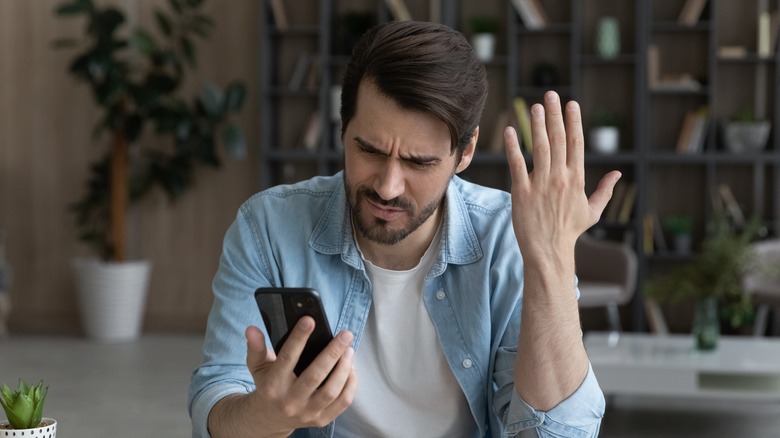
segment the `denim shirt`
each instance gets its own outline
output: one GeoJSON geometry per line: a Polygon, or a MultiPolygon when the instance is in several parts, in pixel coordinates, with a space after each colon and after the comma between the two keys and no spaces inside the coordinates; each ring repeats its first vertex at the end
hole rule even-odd
{"type": "MultiPolygon", "coordinates": [[[[523,401],[514,389],[513,372],[519,334],[523,283],[522,258],[512,228],[510,194],[466,182],[455,175],[447,188],[441,246],[433,266],[425,278],[424,302],[438,335],[445,358],[466,398],[480,436],[553,436],[584,437],[597,436],[604,410],[604,398],[591,368],[577,391],[548,412],[536,411],[523,401]]],[[[205,337],[202,363],[193,373],[188,400],[194,437],[208,437],[207,417],[214,404],[226,395],[254,391],[253,379],[246,366],[245,327],[252,325],[265,329],[252,294],[260,286],[311,287],[319,291],[334,333],[348,328],[355,335],[354,346],[358,350],[372,301],[372,288],[354,240],[342,172],[330,177],[318,177],[293,185],[275,187],[255,195],[240,207],[237,217],[226,233],[220,264],[213,283],[214,300],[205,337]]],[[[293,437],[331,437],[338,420],[324,428],[297,430],[293,437]]]]}

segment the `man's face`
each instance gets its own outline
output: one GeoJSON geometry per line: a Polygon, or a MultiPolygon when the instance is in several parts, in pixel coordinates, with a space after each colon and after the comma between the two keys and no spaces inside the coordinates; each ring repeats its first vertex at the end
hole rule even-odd
{"type": "Polygon", "coordinates": [[[355,227],[361,235],[369,241],[385,245],[396,244],[418,230],[424,233],[434,233],[435,226],[430,219],[442,204],[448,183],[454,173],[465,169],[473,153],[473,145],[467,147],[460,162],[456,162],[457,155],[450,152],[450,133],[445,123],[429,114],[403,109],[391,99],[380,94],[371,81],[363,80],[358,93],[356,112],[344,133],[345,161],[345,185],[355,227]]]}

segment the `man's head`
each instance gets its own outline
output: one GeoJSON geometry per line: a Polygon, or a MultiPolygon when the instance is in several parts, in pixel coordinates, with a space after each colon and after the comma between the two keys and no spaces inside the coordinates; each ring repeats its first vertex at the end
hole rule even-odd
{"type": "Polygon", "coordinates": [[[443,25],[426,22],[392,22],[374,27],[363,36],[354,49],[342,81],[342,99],[341,114],[343,135],[357,110],[358,89],[365,80],[370,79],[381,93],[397,103],[402,108],[430,114],[447,124],[452,141],[451,150],[460,154],[470,141],[478,124],[486,100],[488,87],[484,66],[477,60],[470,45],[461,33],[443,25]]]}
{"type": "Polygon", "coordinates": [[[471,48],[462,35],[444,26],[430,23],[395,22],[371,29],[356,46],[343,81],[342,110],[345,168],[344,179],[354,224],[363,242],[387,245],[413,241],[425,245],[435,231],[447,186],[452,175],[465,169],[471,161],[478,135],[478,125],[487,90],[484,68],[475,58],[471,48]]]}

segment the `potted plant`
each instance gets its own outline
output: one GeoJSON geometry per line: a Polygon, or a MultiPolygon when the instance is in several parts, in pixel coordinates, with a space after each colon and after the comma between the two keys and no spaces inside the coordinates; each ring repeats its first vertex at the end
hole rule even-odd
{"type": "Polygon", "coordinates": [[[477,59],[483,62],[489,62],[493,59],[495,50],[496,34],[499,28],[499,23],[497,19],[491,16],[480,15],[472,17],[467,21],[472,34],[471,40],[477,59]]]}
{"type": "Polygon", "coordinates": [[[156,33],[138,26],[125,30],[125,14],[114,5],[97,6],[92,0],[71,0],[57,6],[56,15],[67,17],[79,16],[86,20],[84,41],[58,40],[57,47],[80,47],[70,66],[70,71],[77,80],[87,84],[102,113],[94,133],[106,146],[106,153],[92,165],[85,195],[74,204],[80,240],[92,246],[100,258],[93,260],[76,260],[74,265],[85,330],[90,337],[108,341],[132,340],[139,335],[150,268],[148,261],[128,261],[126,216],[129,205],[159,187],[173,200],[192,185],[196,165],[219,166],[218,137],[222,139],[230,155],[240,158],[245,152],[244,134],[239,126],[230,122],[229,117],[241,109],[245,96],[245,85],[235,80],[224,89],[209,83],[191,101],[181,96],[185,73],[196,66],[195,39],[207,37],[213,26],[211,19],[202,12],[203,0],[169,0],[167,9],[155,9],[156,33]]]}
{"type": "Polygon", "coordinates": [[[708,234],[703,241],[701,251],[696,254],[691,262],[678,267],[658,278],[647,282],[644,291],[647,297],[663,302],[677,302],[685,298],[692,299],[695,306],[693,332],[698,348],[704,350],[715,348],[722,327],[730,331],[737,331],[751,323],[754,316],[754,310],[749,295],[744,293],[742,279],[745,272],[754,268],[754,258],[750,246],[751,241],[764,231],[757,221],[752,222],[743,231],[737,231],[725,218],[717,218],[709,225],[708,234]]]}
{"type": "Polygon", "coordinates": [[[42,417],[45,399],[48,391],[48,386],[43,388],[43,380],[34,386],[28,385],[23,379],[19,379],[18,390],[12,391],[5,383],[0,390],[0,402],[7,418],[5,421],[0,421],[0,431],[21,431],[17,434],[16,432],[7,433],[2,436],[16,436],[28,438],[55,438],[57,423],[54,419],[42,417]]]}
{"type": "Polygon", "coordinates": [[[690,254],[692,250],[692,221],[690,216],[682,214],[667,216],[663,222],[664,230],[672,237],[672,246],[677,254],[684,255],[690,254]]]}
{"type": "Polygon", "coordinates": [[[737,154],[749,152],[756,152],[765,148],[770,133],[771,125],[768,120],[758,119],[752,109],[746,108],[734,117],[727,120],[723,126],[724,139],[726,148],[731,152],[737,154]]]}
{"type": "Polygon", "coordinates": [[[591,119],[592,125],[589,132],[589,136],[590,148],[595,152],[602,154],[613,154],[618,152],[620,144],[620,128],[622,124],[622,119],[617,112],[604,108],[600,108],[594,111],[591,119]]]}

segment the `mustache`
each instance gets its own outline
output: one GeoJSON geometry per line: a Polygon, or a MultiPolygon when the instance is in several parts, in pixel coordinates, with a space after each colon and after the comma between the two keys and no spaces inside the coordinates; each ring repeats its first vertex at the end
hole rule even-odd
{"type": "Polygon", "coordinates": [[[358,196],[362,196],[375,203],[384,206],[403,209],[403,210],[412,211],[412,206],[410,202],[404,198],[398,197],[388,200],[383,199],[373,190],[367,187],[360,187],[357,192],[358,196]]]}

